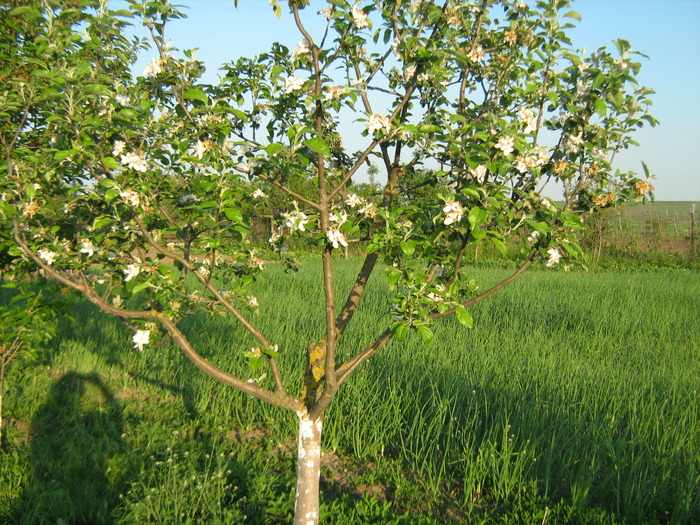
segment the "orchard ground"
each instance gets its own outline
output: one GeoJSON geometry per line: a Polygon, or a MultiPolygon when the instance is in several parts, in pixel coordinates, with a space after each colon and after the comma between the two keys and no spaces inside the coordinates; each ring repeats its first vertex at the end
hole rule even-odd
{"type": "MultiPolygon", "coordinates": [[[[436,326],[437,338],[425,346],[414,333],[403,343],[395,341],[350,381],[326,417],[321,504],[323,523],[694,523],[700,519],[698,484],[700,473],[700,354],[700,330],[697,324],[700,290],[697,271],[686,269],[638,269],[627,271],[555,271],[543,268],[526,273],[516,284],[472,309],[476,325],[493,327],[490,331],[468,330],[450,318],[436,326]],[[346,413],[346,425],[333,416],[346,413]]],[[[6,397],[7,437],[1,456],[0,521],[88,523],[288,523],[293,515],[296,420],[289,414],[233,391],[198,373],[171,343],[130,351],[132,331],[76,297],[73,306],[77,322],[62,322],[55,342],[44,352],[40,367],[17,364],[9,373],[6,397]]],[[[275,339],[301,346],[320,330],[324,319],[316,281],[320,261],[306,258],[294,279],[275,271],[255,290],[261,304],[260,320],[278,319],[264,327],[275,339]]],[[[251,336],[226,319],[201,315],[187,321],[211,351],[206,357],[222,368],[250,376],[247,360],[229,350],[251,336]]],[[[362,317],[339,350],[342,355],[372,336],[371,327],[387,323],[390,297],[381,274],[370,280],[374,300],[364,303],[357,315],[362,317]]],[[[338,287],[347,286],[362,261],[338,258],[338,287]]],[[[486,282],[495,282],[508,272],[482,266],[472,272],[486,282]]],[[[302,369],[300,357],[282,350],[280,366],[287,370],[302,369]]]]}

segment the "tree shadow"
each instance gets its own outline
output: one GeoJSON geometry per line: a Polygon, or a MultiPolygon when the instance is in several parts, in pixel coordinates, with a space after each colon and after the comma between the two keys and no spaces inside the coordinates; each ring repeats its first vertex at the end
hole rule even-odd
{"type": "Polygon", "coordinates": [[[119,487],[124,483],[125,468],[119,468],[119,456],[123,454],[121,407],[97,374],[83,374],[70,371],[54,382],[43,405],[36,412],[32,422],[31,457],[30,477],[21,500],[13,513],[19,523],[77,523],[92,524],[113,522],[112,513],[118,502],[119,487]]]}

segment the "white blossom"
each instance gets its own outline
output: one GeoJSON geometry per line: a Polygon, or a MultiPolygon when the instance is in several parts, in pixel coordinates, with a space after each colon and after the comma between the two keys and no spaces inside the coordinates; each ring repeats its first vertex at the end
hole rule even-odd
{"type": "Polygon", "coordinates": [[[341,245],[347,247],[348,245],[343,234],[339,230],[335,229],[329,229],[326,234],[333,247],[337,249],[341,245]]]}
{"type": "Polygon", "coordinates": [[[302,89],[304,83],[304,79],[291,75],[286,78],[285,83],[285,92],[288,93],[302,89]]]}
{"type": "Polygon", "coordinates": [[[545,266],[549,267],[553,266],[559,262],[562,256],[558,248],[554,247],[547,250],[548,256],[548,260],[545,266]]]}
{"type": "Polygon", "coordinates": [[[198,159],[202,159],[204,155],[210,148],[210,146],[208,142],[204,142],[200,140],[198,140],[194,148],[194,156],[198,158],[198,159]]]}
{"type": "Polygon", "coordinates": [[[505,156],[511,154],[514,150],[514,141],[513,137],[503,137],[496,143],[495,148],[501,150],[505,156]]]}
{"type": "Polygon", "coordinates": [[[365,216],[365,217],[374,218],[376,215],[377,210],[373,203],[368,203],[359,210],[359,213],[365,216]]]}
{"type": "Polygon", "coordinates": [[[306,55],[310,53],[310,49],[306,40],[298,42],[297,46],[292,52],[291,57],[292,62],[301,56],[306,55]]]}
{"type": "Polygon", "coordinates": [[[136,153],[127,153],[120,156],[121,163],[127,167],[139,172],[144,172],[148,169],[145,157],[146,156],[142,154],[140,155],[136,153]]]}
{"type": "Polygon", "coordinates": [[[37,254],[39,258],[43,260],[48,266],[52,265],[57,255],[55,252],[52,252],[44,248],[38,250],[37,254]]]}
{"type": "Polygon", "coordinates": [[[449,225],[461,221],[462,217],[463,217],[464,209],[460,203],[456,201],[451,200],[446,202],[443,211],[445,214],[444,225],[449,225]]]}
{"type": "Polygon", "coordinates": [[[526,129],[525,127],[524,133],[531,133],[537,130],[537,119],[535,114],[532,109],[524,108],[519,108],[518,115],[521,121],[526,124],[526,129]]]}
{"type": "Polygon", "coordinates": [[[115,98],[116,102],[123,106],[128,106],[130,101],[129,100],[129,96],[119,94],[115,96],[115,98]]]}
{"type": "Polygon", "coordinates": [[[533,243],[534,243],[539,239],[539,235],[540,235],[539,231],[535,230],[527,237],[528,242],[533,243]]]}
{"type": "Polygon", "coordinates": [[[567,152],[572,153],[578,153],[581,149],[583,143],[582,132],[579,132],[576,136],[569,134],[566,137],[566,141],[565,148],[567,152]]]}
{"type": "Polygon", "coordinates": [[[309,221],[309,219],[305,213],[298,211],[294,211],[292,212],[287,212],[282,215],[285,221],[285,224],[292,232],[296,230],[302,231],[306,231],[305,229],[306,225],[309,221]]]}
{"type": "Polygon", "coordinates": [[[123,152],[126,146],[125,142],[120,140],[116,140],[114,144],[113,150],[112,153],[114,156],[121,155],[123,152]]]}
{"type": "Polygon", "coordinates": [[[151,61],[145,68],[142,74],[147,77],[154,77],[162,72],[162,67],[164,64],[164,60],[159,57],[154,57],[151,61]]]}
{"type": "Polygon", "coordinates": [[[79,251],[80,253],[84,253],[90,257],[92,257],[94,253],[97,249],[90,240],[86,240],[81,243],[81,247],[79,251]]]}
{"type": "Polygon", "coordinates": [[[251,196],[255,199],[263,199],[267,197],[267,196],[262,190],[258,188],[253,192],[251,196]]]}
{"type": "Polygon", "coordinates": [[[358,196],[354,193],[349,193],[351,194],[348,194],[345,200],[345,204],[351,207],[355,207],[359,206],[363,204],[363,200],[358,196]]]}
{"type": "Polygon", "coordinates": [[[485,165],[480,165],[475,168],[467,170],[474,179],[478,184],[483,184],[485,180],[487,169],[485,165]]]}
{"type": "Polygon", "coordinates": [[[150,330],[137,330],[135,334],[132,339],[134,344],[134,348],[138,349],[139,351],[143,351],[143,347],[149,343],[150,339],[150,330]]]}
{"type": "Polygon", "coordinates": [[[256,297],[251,295],[247,297],[248,302],[249,306],[253,307],[254,308],[258,307],[259,305],[258,301],[256,297]]]}
{"type": "Polygon", "coordinates": [[[135,264],[129,264],[126,269],[122,270],[125,275],[124,281],[127,282],[134,278],[135,277],[140,273],[140,266],[135,264]]]}
{"type": "Polygon", "coordinates": [[[467,56],[471,61],[476,62],[481,62],[485,59],[485,54],[482,47],[481,46],[477,46],[468,53],[467,56]]]}

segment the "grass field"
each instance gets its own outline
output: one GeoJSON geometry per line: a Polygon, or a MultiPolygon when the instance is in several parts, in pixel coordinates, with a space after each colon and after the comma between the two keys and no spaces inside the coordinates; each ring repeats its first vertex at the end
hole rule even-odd
{"type": "MultiPolygon", "coordinates": [[[[416,336],[390,345],[348,381],[329,411],[324,429],[324,465],[322,475],[322,523],[518,523],[643,524],[700,522],[700,283],[697,271],[681,270],[584,273],[532,270],[510,287],[472,309],[477,328],[468,331],[450,319],[437,325],[435,341],[424,346],[416,336]]],[[[74,322],[62,321],[59,336],[40,364],[10,368],[6,395],[7,441],[0,455],[0,523],[288,523],[293,513],[295,419],[290,415],[247,398],[203,376],[169,344],[139,352],[131,349],[129,329],[77,300],[74,322]]],[[[274,271],[259,286],[260,315],[253,320],[282,350],[280,368],[297,382],[286,385],[292,392],[299,388],[300,349],[323,332],[319,263],[307,260],[295,277],[274,271]]],[[[225,318],[198,317],[182,324],[203,354],[226,369],[250,374],[241,351],[253,345],[248,336],[225,318]]],[[[338,350],[343,354],[367,343],[388,323],[389,295],[381,276],[373,276],[367,298],[338,350]]],[[[360,260],[339,260],[338,291],[345,291],[360,260]]],[[[504,276],[503,270],[474,269],[475,276],[484,286],[504,276]]]]}

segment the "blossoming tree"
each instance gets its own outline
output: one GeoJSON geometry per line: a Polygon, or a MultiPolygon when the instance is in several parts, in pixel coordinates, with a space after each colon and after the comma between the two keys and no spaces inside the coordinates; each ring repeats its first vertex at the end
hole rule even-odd
{"type": "Polygon", "coordinates": [[[167,1],[129,0],[130,9],[150,31],[153,57],[137,79],[129,73],[139,47],[123,36],[129,12],[109,11],[106,0],[34,0],[3,8],[2,92],[0,96],[0,142],[3,152],[2,218],[14,270],[39,267],[47,276],[84,294],[97,307],[134,324],[133,346],[146,352],[158,333],[166,334],[200,370],[226,385],[297,415],[299,421],[296,523],[317,523],[322,424],[326,409],[355,371],[394,338],[401,340],[413,329],[428,343],[432,338],[431,324],[450,314],[471,328],[469,307],[509,284],[540,258],[549,266],[581,256],[575,233],[582,227],[581,212],[649,194],[650,182],[612,168],[615,154],[633,144],[632,130],[655,120],[647,112],[650,92],[634,81],[640,66],[627,41],[617,40],[615,55],[602,48],[588,55],[571,49],[565,31],[578,14],[567,10],[568,0],[540,0],[535,5],[515,0],[351,2],[332,0],[320,11],[310,10],[308,0],[286,2],[301,36],[295,50],[274,43],[268,53],[227,63],[217,86],[202,83],[203,66],[190,51],[179,53],[165,37],[167,21],[184,16],[167,1]],[[265,268],[260,249],[249,242],[250,211],[273,200],[285,210],[275,217],[268,249],[283,250],[289,237],[304,237],[322,260],[325,330],[304,348],[288,348],[284,340],[270,341],[252,320],[257,301],[249,289],[265,268]],[[257,340],[230,358],[250,361],[256,377],[237,375],[211,364],[191,342],[180,320],[201,311],[230,315],[257,340]],[[391,313],[377,324],[376,338],[365,347],[339,346],[374,269],[385,272],[394,297],[391,313]],[[514,243],[523,252],[519,268],[501,283],[481,291],[471,279],[464,255],[471,245],[491,244],[504,253],[514,243]],[[354,284],[339,298],[334,287],[334,251],[354,243],[364,259],[354,284]],[[351,185],[372,159],[381,163],[385,184],[377,198],[356,196],[351,185]],[[415,173],[429,174],[439,191],[401,199],[415,173]],[[305,354],[305,370],[281,366],[280,352],[305,354]],[[559,203],[541,194],[546,186],[562,188],[564,198],[559,203]],[[301,392],[290,391],[291,382],[303,376],[301,392]]]}

